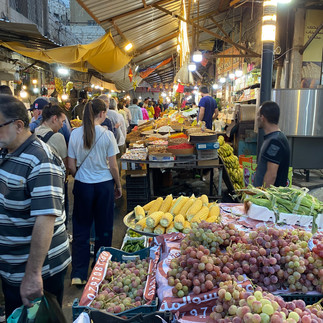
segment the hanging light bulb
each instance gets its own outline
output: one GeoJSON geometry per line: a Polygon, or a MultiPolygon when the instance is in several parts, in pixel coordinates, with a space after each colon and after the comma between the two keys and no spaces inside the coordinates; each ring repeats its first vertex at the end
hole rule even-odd
{"type": "Polygon", "coordinates": [[[26,91],[22,90],[23,91],[19,91],[21,92],[19,93],[21,98],[23,99],[28,97],[28,93],[26,91]]]}
{"type": "Polygon", "coordinates": [[[219,85],[215,83],[216,84],[212,84],[214,85],[212,86],[214,90],[217,90],[219,87],[219,85]]]}
{"type": "Polygon", "coordinates": [[[234,73],[230,73],[229,76],[230,80],[234,80],[235,78],[235,74],[234,73]]]}
{"type": "Polygon", "coordinates": [[[196,71],[196,64],[194,62],[190,62],[188,66],[188,70],[191,71],[191,72],[196,71]]]}
{"type": "Polygon", "coordinates": [[[243,75],[243,71],[239,69],[235,71],[235,76],[237,77],[241,77],[243,75]]]}
{"type": "Polygon", "coordinates": [[[226,82],[226,78],[222,77],[221,77],[219,81],[222,83],[225,83],[226,82]]]}
{"type": "Polygon", "coordinates": [[[61,97],[63,101],[66,101],[68,98],[68,96],[65,92],[61,97]]]}
{"type": "Polygon", "coordinates": [[[201,52],[198,50],[194,52],[193,55],[193,61],[198,63],[202,61],[203,57],[201,52]]]}

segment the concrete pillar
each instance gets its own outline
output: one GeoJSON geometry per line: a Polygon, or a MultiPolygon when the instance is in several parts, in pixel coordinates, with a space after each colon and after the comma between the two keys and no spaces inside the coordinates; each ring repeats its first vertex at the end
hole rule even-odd
{"type": "Polygon", "coordinates": [[[303,47],[304,43],[304,38],[305,18],[306,10],[303,8],[297,8],[295,12],[294,32],[292,49],[290,64],[291,64],[290,69],[290,75],[289,88],[299,89],[301,85],[302,68],[303,56],[298,51],[303,47]]]}

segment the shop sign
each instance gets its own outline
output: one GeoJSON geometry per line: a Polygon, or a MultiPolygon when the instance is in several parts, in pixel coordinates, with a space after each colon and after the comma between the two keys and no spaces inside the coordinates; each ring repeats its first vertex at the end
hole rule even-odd
{"type": "MultiPolygon", "coordinates": [[[[216,67],[216,71],[217,77],[226,75],[228,73],[234,70],[239,68],[240,62],[240,58],[238,57],[226,57],[224,58],[218,58],[217,60],[216,67]]],[[[221,55],[239,55],[240,53],[236,48],[232,47],[218,54],[221,55]]]]}

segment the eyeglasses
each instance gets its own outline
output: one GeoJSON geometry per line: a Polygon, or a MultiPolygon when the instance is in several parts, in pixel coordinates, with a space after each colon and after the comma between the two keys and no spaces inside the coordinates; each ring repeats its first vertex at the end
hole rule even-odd
{"type": "Polygon", "coordinates": [[[0,124],[0,128],[12,123],[18,120],[19,119],[13,119],[11,120],[6,122],[2,124],[0,124]]]}

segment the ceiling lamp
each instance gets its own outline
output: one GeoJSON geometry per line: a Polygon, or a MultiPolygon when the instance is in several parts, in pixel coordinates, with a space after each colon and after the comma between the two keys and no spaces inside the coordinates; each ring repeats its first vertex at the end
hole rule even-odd
{"type": "Polygon", "coordinates": [[[58,70],[57,70],[59,74],[65,76],[69,74],[69,70],[65,68],[58,68],[58,70]]]}
{"type": "Polygon", "coordinates": [[[239,69],[235,71],[235,76],[237,77],[241,77],[243,75],[243,71],[239,69]]]}
{"type": "Polygon", "coordinates": [[[226,82],[226,78],[222,77],[221,77],[219,81],[222,83],[225,83],[226,82]]]}
{"type": "Polygon", "coordinates": [[[193,61],[197,63],[201,62],[203,58],[202,53],[198,50],[194,52],[193,55],[193,61]]]}
{"type": "Polygon", "coordinates": [[[22,90],[23,91],[19,91],[21,92],[19,93],[21,98],[23,99],[28,97],[28,93],[26,91],[22,90]]]}
{"type": "Polygon", "coordinates": [[[234,80],[235,78],[235,74],[234,73],[230,73],[229,76],[230,80],[234,80]]]}
{"type": "Polygon", "coordinates": [[[68,99],[68,96],[65,92],[61,97],[62,100],[65,101],[68,99]]]}
{"type": "Polygon", "coordinates": [[[128,42],[130,43],[127,43],[126,47],[125,45],[125,50],[128,51],[131,49],[132,49],[133,46],[132,43],[128,42]]]}
{"type": "Polygon", "coordinates": [[[192,72],[196,71],[196,64],[194,62],[190,62],[188,66],[188,70],[192,72]]]}
{"type": "Polygon", "coordinates": [[[220,87],[219,86],[218,84],[213,84],[213,86],[212,86],[214,90],[216,90],[220,87]]]}

